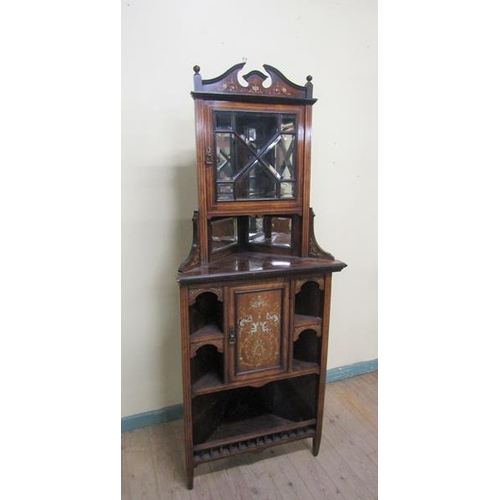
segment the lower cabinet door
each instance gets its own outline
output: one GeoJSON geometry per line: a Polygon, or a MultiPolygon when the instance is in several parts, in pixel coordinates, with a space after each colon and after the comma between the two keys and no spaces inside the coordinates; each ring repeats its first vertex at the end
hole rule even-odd
{"type": "Polygon", "coordinates": [[[288,315],[289,303],[287,282],[274,282],[257,285],[243,285],[230,288],[229,315],[230,320],[229,327],[228,349],[229,361],[229,377],[232,382],[241,380],[265,378],[287,370],[288,324],[288,315]]]}

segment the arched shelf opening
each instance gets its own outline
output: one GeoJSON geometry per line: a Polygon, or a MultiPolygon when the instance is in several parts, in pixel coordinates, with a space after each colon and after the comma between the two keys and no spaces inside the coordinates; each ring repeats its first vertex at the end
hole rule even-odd
{"type": "Polygon", "coordinates": [[[223,312],[223,304],[215,292],[202,292],[196,296],[196,298],[189,307],[189,320],[191,339],[193,341],[195,337],[202,337],[211,334],[222,334],[224,321],[223,312]]]}
{"type": "Polygon", "coordinates": [[[210,344],[206,344],[198,348],[195,354],[191,359],[191,379],[193,386],[193,392],[198,392],[222,385],[224,381],[223,372],[223,354],[218,350],[216,346],[210,344]]]}
{"type": "Polygon", "coordinates": [[[315,366],[319,366],[321,359],[321,337],[319,337],[317,332],[313,329],[305,329],[299,334],[297,339],[293,342],[293,367],[294,371],[307,369],[315,366]]]}

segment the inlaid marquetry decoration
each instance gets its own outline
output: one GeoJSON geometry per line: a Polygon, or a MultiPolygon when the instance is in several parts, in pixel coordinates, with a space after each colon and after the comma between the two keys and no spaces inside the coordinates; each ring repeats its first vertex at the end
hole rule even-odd
{"type": "Polygon", "coordinates": [[[215,78],[202,80],[199,66],[194,66],[195,76],[194,74],[195,91],[193,94],[198,97],[205,93],[248,94],[270,96],[286,97],[294,99],[303,99],[312,104],[316,101],[312,99],[312,76],[306,76],[307,83],[303,86],[295,84],[286,77],[278,70],[271,65],[263,64],[266,74],[258,70],[251,71],[241,76],[241,84],[237,74],[244,68],[245,63],[239,63],[230,68],[223,74],[215,78]]]}
{"type": "Polygon", "coordinates": [[[315,332],[317,338],[321,337],[322,333],[322,327],[321,323],[317,323],[319,324],[314,324],[302,326],[295,327],[294,330],[293,341],[295,342],[299,338],[301,333],[307,330],[311,330],[315,332]]]}
{"type": "Polygon", "coordinates": [[[305,76],[302,84],[295,83],[273,66],[266,64],[254,70],[241,61],[214,78],[203,78],[198,64],[193,69],[196,134],[196,163],[199,209],[194,212],[192,223],[192,243],[189,255],[179,268],[177,279],[180,286],[184,418],[185,464],[188,488],[193,489],[194,468],[197,464],[307,438],[313,438],[311,450],[315,457],[319,452],[324,405],[325,379],[331,298],[331,275],[347,266],[320,247],[314,234],[314,213],[310,207],[312,106],[314,102],[312,76],[305,76]]]}
{"type": "Polygon", "coordinates": [[[281,332],[282,289],[237,294],[238,305],[237,310],[237,344],[236,353],[237,357],[236,364],[238,373],[272,368],[280,366],[281,332]]]}
{"type": "Polygon", "coordinates": [[[324,279],[321,275],[317,277],[309,277],[302,279],[296,279],[295,282],[295,294],[299,293],[300,292],[303,285],[307,282],[316,282],[318,285],[320,290],[324,290],[324,279]]]}
{"type": "Polygon", "coordinates": [[[189,305],[191,305],[195,303],[197,297],[201,294],[207,292],[209,292],[214,293],[221,302],[223,301],[223,295],[222,288],[220,287],[209,287],[205,288],[190,288],[189,291],[189,305]]]}
{"type": "Polygon", "coordinates": [[[223,340],[222,338],[220,339],[213,339],[209,341],[192,342],[190,345],[190,358],[193,358],[196,354],[199,348],[205,345],[212,345],[216,348],[218,352],[223,353],[223,340]]]}

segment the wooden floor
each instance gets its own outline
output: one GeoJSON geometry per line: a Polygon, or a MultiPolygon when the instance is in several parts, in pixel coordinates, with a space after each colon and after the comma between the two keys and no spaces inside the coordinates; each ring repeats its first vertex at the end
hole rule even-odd
{"type": "Polygon", "coordinates": [[[122,434],[122,496],[123,500],[189,499],[220,500],[274,499],[287,500],[370,500],[377,499],[377,391],[378,373],[374,372],[333,383],[327,384],[322,442],[319,455],[315,458],[311,452],[312,440],[308,439],[271,448],[255,454],[240,455],[201,465],[195,468],[194,490],[188,491],[185,484],[182,419],[122,434]]]}

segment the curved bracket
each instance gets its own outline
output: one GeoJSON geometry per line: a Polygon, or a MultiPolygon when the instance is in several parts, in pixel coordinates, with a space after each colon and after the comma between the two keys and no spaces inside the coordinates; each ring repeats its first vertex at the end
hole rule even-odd
{"type": "Polygon", "coordinates": [[[309,249],[308,256],[330,260],[335,260],[333,255],[323,250],[319,245],[316,239],[314,232],[314,221],[315,213],[311,207],[309,210],[309,227],[310,225],[309,234],[309,249]]]}
{"type": "Polygon", "coordinates": [[[200,250],[198,242],[198,211],[194,211],[192,219],[193,233],[192,240],[192,244],[190,252],[188,256],[179,267],[178,270],[179,273],[187,271],[201,265],[201,261],[200,250]]]}

